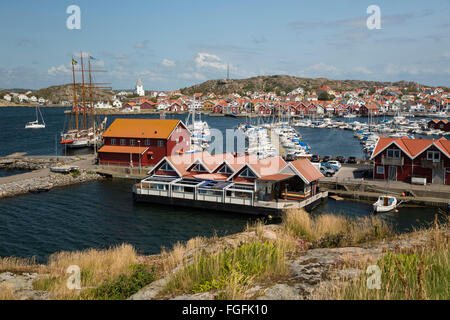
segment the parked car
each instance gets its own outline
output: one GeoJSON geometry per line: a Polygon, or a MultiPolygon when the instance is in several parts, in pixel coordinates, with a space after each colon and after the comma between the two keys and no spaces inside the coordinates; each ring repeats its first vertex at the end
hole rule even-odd
{"type": "Polygon", "coordinates": [[[311,159],[311,162],[316,162],[314,163],[320,162],[320,156],[318,155],[313,155],[311,159]]]}
{"type": "Polygon", "coordinates": [[[331,167],[325,166],[321,166],[319,170],[320,170],[320,171],[324,176],[329,177],[333,176],[335,174],[335,170],[331,167]]]}
{"type": "Polygon", "coordinates": [[[322,161],[323,162],[327,162],[332,158],[329,156],[325,156],[322,161]]]}
{"type": "Polygon", "coordinates": [[[331,161],[326,162],[337,171],[341,168],[341,163],[338,161],[334,161],[335,160],[331,161]]]}
{"type": "Polygon", "coordinates": [[[287,154],[285,158],[285,161],[289,162],[297,160],[296,159],[296,157],[292,154],[287,154]]]}
{"type": "Polygon", "coordinates": [[[336,160],[342,164],[344,164],[346,161],[345,157],[341,156],[337,156],[336,159],[336,160]]]}
{"type": "Polygon", "coordinates": [[[356,157],[351,156],[351,157],[348,158],[347,163],[352,164],[356,164],[357,162],[356,157]]]}

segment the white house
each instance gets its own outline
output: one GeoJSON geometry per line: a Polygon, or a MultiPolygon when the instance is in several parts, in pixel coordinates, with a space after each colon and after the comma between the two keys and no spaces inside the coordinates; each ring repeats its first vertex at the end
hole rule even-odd
{"type": "Polygon", "coordinates": [[[38,100],[38,103],[40,104],[44,104],[48,101],[43,98],[41,96],[38,100]]]}
{"type": "Polygon", "coordinates": [[[112,106],[116,108],[120,108],[122,107],[122,103],[119,99],[115,99],[113,102],[112,106]]]}
{"type": "Polygon", "coordinates": [[[38,100],[36,96],[32,96],[30,99],[31,102],[37,102],[38,100]]]}
{"type": "Polygon", "coordinates": [[[29,100],[29,99],[26,95],[22,94],[19,94],[18,97],[19,102],[28,102],[29,100]]]}
{"type": "Polygon", "coordinates": [[[5,100],[11,102],[12,98],[9,94],[7,94],[2,98],[5,100]]]}

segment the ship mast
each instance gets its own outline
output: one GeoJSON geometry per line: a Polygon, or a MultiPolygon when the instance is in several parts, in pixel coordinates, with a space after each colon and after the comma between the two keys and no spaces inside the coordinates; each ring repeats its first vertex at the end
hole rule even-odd
{"type": "MultiPolygon", "coordinates": [[[[78,110],[77,99],[76,80],[75,76],[74,59],[72,55],[72,60],[71,65],[72,63],[73,82],[73,106],[72,111],[76,112],[75,113],[76,121],[76,129],[78,132],[78,110]]],[[[69,126],[70,128],[70,123],[69,126]]]]}
{"type": "Polygon", "coordinates": [[[86,111],[86,103],[85,92],[85,88],[84,69],[83,54],[81,51],[81,64],[82,82],[82,95],[84,119],[84,129],[87,130],[87,126],[86,111]]]}

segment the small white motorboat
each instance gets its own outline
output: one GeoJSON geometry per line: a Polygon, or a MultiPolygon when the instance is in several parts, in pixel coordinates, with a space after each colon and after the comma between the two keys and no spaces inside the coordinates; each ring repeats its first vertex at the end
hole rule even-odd
{"type": "Polygon", "coordinates": [[[395,209],[397,206],[397,200],[395,197],[386,195],[381,195],[383,196],[379,196],[378,201],[373,204],[374,212],[378,213],[379,212],[388,212],[395,209]]]}

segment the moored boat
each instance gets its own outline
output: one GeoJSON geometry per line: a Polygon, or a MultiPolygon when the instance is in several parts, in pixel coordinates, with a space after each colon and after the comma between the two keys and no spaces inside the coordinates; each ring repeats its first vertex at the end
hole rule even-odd
{"type": "Polygon", "coordinates": [[[388,212],[394,210],[397,206],[397,200],[395,197],[386,195],[381,195],[383,196],[379,196],[378,200],[373,205],[374,212],[378,213],[381,212],[388,212]]]}

